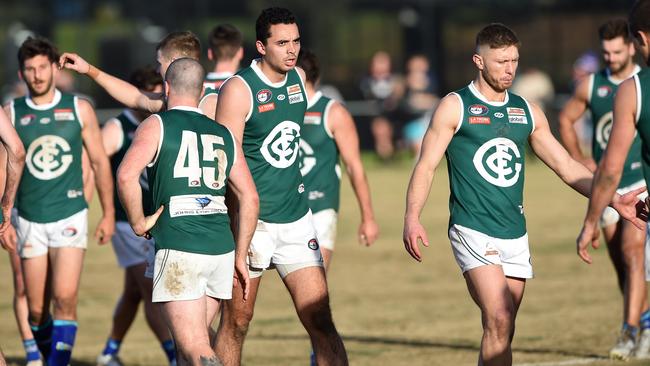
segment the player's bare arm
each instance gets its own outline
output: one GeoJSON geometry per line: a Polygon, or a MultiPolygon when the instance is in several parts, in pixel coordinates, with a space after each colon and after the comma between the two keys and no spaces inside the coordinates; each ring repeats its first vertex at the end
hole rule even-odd
{"type": "Polygon", "coordinates": [[[429,245],[426,232],[420,222],[420,215],[429,194],[435,171],[441,160],[454,134],[459,122],[461,107],[459,99],[456,95],[450,94],[442,99],[438,108],[434,114],[423,139],[421,154],[414,168],[409,184],[407,193],[406,212],[404,220],[403,242],[408,253],[417,261],[423,260],[418,245],[420,239],[425,247],[429,245]]]}
{"type": "Polygon", "coordinates": [[[103,214],[95,232],[95,237],[101,245],[108,242],[113,234],[115,226],[115,212],[113,204],[113,179],[110,166],[110,162],[103,148],[102,139],[97,117],[91,105],[87,100],[79,99],[79,107],[80,117],[83,125],[82,130],[82,137],[83,143],[88,155],[95,178],[95,182],[102,208],[103,214]]]}
{"type": "Polygon", "coordinates": [[[206,96],[201,100],[198,107],[202,111],[204,115],[214,120],[215,118],[215,112],[217,104],[218,98],[218,94],[214,93],[206,96]]]}
{"type": "MultiPolygon", "coordinates": [[[[592,259],[586,250],[590,243],[594,248],[598,248],[598,219],[613,197],[618,198],[615,193],[621,178],[626,157],[632,144],[636,131],[636,88],[633,79],[628,79],[619,86],[614,103],[614,117],[609,142],[600,165],[595,174],[588,209],[582,229],[577,241],[578,251],[579,256],[587,263],[591,263],[592,259]]],[[[632,222],[644,229],[645,223],[639,217],[632,222]]],[[[644,190],[640,189],[631,193],[637,194],[644,190]]],[[[625,200],[626,194],[621,200],[625,200]]]]}
{"type": "Polygon", "coordinates": [[[119,102],[130,108],[138,109],[152,113],[161,111],[164,107],[163,95],[160,93],[151,93],[142,91],[133,85],[125,81],[104,72],[92,65],[75,53],[64,53],[60,56],[59,63],[59,68],[65,68],[86,75],[92,79],[98,84],[110,95],[119,102]]]}
{"type": "MultiPolygon", "coordinates": [[[[12,124],[12,122],[6,113],[0,111],[0,138],[6,150],[7,159],[6,172],[6,177],[3,196],[0,204],[2,212],[3,223],[0,226],[0,233],[6,230],[10,225],[11,211],[14,205],[14,201],[17,190],[25,163],[25,149],[17,133],[12,124]]],[[[7,106],[4,111],[7,111],[7,106]]]]}
{"type": "Polygon", "coordinates": [[[369,246],[376,240],[379,233],[379,229],[374,217],[369,186],[361,160],[359,144],[359,139],[353,119],[349,112],[339,102],[334,102],[330,109],[327,122],[325,122],[333,135],[342,160],[345,165],[361,211],[361,223],[358,230],[359,242],[364,245],[369,246]]]}
{"type": "Polygon", "coordinates": [[[248,268],[246,261],[248,254],[248,250],[251,240],[256,228],[259,211],[259,199],[252,176],[248,168],[240,142],[235,139],[235,143],[236,159],[231,169],[228,181],[229,189],[237,199],[239,203],[238,222],[236,236],[235,267],[237,279],[242,286],[244,297],[244,301],[248,299],[249,285],[249,277],[248,268]]]}
{"type": "Polygon", "coordinates": [[[217,104],[215,114],[215,120],[228,128],[233,134],[238,141],[242,141],[246,118],[249,114],[252,104],[250,90],[246,84],[239,78],[233,77],[223,84],[220,90],[219,98],[221,102],[217,104]]]}
{"type": "Polygon", "coordinates": [[[113,156],[121,147],[124,139],[123,132],[118,120],[114,118],[107,120],[101,129],[102,142],[106,153],[108,157],[113,156]]]}
{"type": "Polygon", "coordinates": [[[580,162],[593,172],[596,170],[596,164],[592,158],[585,157],[581,150],[579,140],[574,125],[586,111],[588,104],[589,89],[591,77],[587,77],[578,84],[573,94],[564,106],[559,115],[559,127],[562,143],[571,156],[576,160],[580,162]]]}
{"type": "Polygon", "coordinates": [[[139,182],[140,175],[147,165],[154,161],[158,148],[158,144],[160,137],[160,126],[158,116],[152,115],[145,119],[138,127],[136,131],[131,145],[118,169],[117,176],[118,192],[120,200],[123,206],[130,224],[137,236],[149,236],[148,232],[154,225],[164,208],[162,205],[152,216],[145,217],[142,202],[142,189],[139,182]]]}

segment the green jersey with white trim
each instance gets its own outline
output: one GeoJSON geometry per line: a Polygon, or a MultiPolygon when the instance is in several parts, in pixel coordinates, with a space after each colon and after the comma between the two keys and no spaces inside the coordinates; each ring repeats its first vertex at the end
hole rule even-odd
{"type": "Polygon", "coordinates": [[[151,232],[155,240],[156,249],[170,249],[194,253],[212,255],[223,254],[234,250],[234,240],[231,232],[224,198],[227,187],[227,178],[236,159],[234,138],[227,128],[215,122],[201,113],[200,109],[187,107],[175,107],[167,111],[157,114],[160,124],[160,139],[156,158],[149,166],[147,171],[153,200],[153,210],[164,204],[164,210],[151,232]]]}
{"type": "Polygon", "coordinates": [[[329,128],[326,124],[329,110],[334,101],[329,98],[323,96],[321,92],[317,92],[308,103],[308,108],[304,118],[304,122],[301,132],[300,148],[301,168],[306,191],[308,192],[309,205],[313,213],[327,209],[339,210],[340,180],[341,173],[339,163],[339,152],[329,128]]]}
{"type": "Polygon", "coordinates": [[[81,163],[82,145],[82,121],[79,114],[78,97],[56,90],[52,103],[36,105],[29,96],[14,99],[11,104],[11,119],[26,150],[26,161],[16,198],[16,206],[20,216],[30,221],[40,223],[51,223],[71,216],[87,207],[83,192],[83,184],[81,163]]]}
{"type": "MultiPolygon", "coordinates": [[[[613,112],[614,96],[620,83],[610,77],[608,69],[603,69],[602,71],[592,74],[589,81],[590,86],[588,102],[588,106],[592,115],[593,131],[592,138],[592,155],[597,164],[601,160],[609,139],[613,120],[613,112]]],[[[623,174],[618,188],[630,186],[643,179],[641,156],[641,141],[637,133],[636,135],[625,162],[623,174]]],[[[634,73],[635,75],[641,68],[637,66],[634,73]]]]}
{"type": "Polygon", "coordinates": [[[242,144],[245,156],[258,192],[260,201],[259,219],[271,223],[289,223],[297,220],[306,214],[309,209],[298,161],[300,133],[307,105],[303,82],[295,69],[290,70],[283,81],[276,83],[271,82],[263,73],[257,64],[258,60],[253,60],[251,66],[240,71],[234,77],[239,78],[247,84],[251,94],[251,108],[246,119],[242,144]]]}
{"type": "Polygon", "coordinates": [[[526,144],[529,136],[534,130],[534,121],[530,107],[522,97],[506,92],[504,102],[489,102],[472,84],[454,93],[461,101],[461,117],[455,134],[451,140],[446,152],[450,184],[450,226],[456,224],[475,230],[496,238],[505,239],[519,238],[527,233],[523,205],[524,172],[526,144]]]}

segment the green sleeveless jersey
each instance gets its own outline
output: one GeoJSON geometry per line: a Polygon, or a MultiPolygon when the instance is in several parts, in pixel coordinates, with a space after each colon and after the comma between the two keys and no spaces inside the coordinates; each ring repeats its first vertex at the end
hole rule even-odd
{"type": "Polygon", "coordinates": [[[496,238],[505,239],[518,238],[526,234],[526,225],[523,207],[524,172],[526,143],[535,126],[531,110],[526,100],[512,93],[506,93],[504,102],[489,102],[472,84],[454,93],[461,102],[461,117],[455,134],[451,140],[446,152],[450,184],[450,225],[458,224],[496,238]]]}
{"type": "Polygon", "coordinates": [[[221,86],[228,78],[233,75],[229,73],[223,73],[209,72],[206,76],[203,86],[204,86],[204,91],[203,95],[204,97],[210,94],[218,94],[221,86]]]}
{"type": "Polygon", "coordinates": [[[647,186],[650,182],[650,69],[643,69],[633,76],[635,84],[637,105],[636,116],[636,128],[642,142],[641,153],[644,178],[647,186]]]}
{"type": "Polygon", "coordinates": [[[288,71],[284,81],[273,83],[264,75],[257,65],[258,60],[253,60],[251,66],[240,71],[235,76],[245,82],[251,93],[251,108],[246,118],[242,145],[246,159],[257,189],[260,201],[259,219],[271,223],[286,223],[296,221],[307,213],[309,209],[307,197],[303,194],[304,190],[298,160],[300,133],[307,105],[306,96],[301,78],[296,70],[288,71]]]}
{"type": "Polygon", "coordinates": [[[26,150],[26,162],[17,194],[16,205],[20,216],[30,221],[40,223],[50,223],[69,217],[87,207],[83,192],[83,185],[81,161],[82,147],[82,122],[78,110],[78,98],[72,94],[62,93],[56,89],[53,101],[48,104],[37,105],[28,97],[15,98],[11,104],[11,119],[26,150]]]}
{"type": "Polygon", "coordinates": [[[156,249],[170,249],[201,254],[215,255],[227,253],[234,249],[234,242],[230,227],[224,198],[229,174],[236,157],[234,139],[229,130],[202,114],[199,108],[183,107],[176,107],[158,114],[161,134],[157,156],[147,169],[153,201],[153,209],[165,205],[164,210],[151,232],[155,240],[156,249]]]}
{"type": "MultiPolygon", "coordinates": [[[[113,177],[117,178],[117,170],[133,140],[134,134],[140,122],[137,118],[130,110],[126,109],[111,122],[117,123],[122,131],[122,136],[119,149],[110,157],[110,161],[113,177]]],[[[143,201],[143,206],[145,215],[149,215],[153,213],[151,203],[151,197],[147,177],[146,170],[144,170],[140,178],[140,184],[143,191],[142,195],[143,201]]],[[[115,215],[116,221],[123,221],[128,222],[128,218],[119,198],[117,191],[117,183],[114,186],[114,199],[115,215]]]]}
{"type": "Polygon", "coordinates": [[[329,110],[334,101],[329,98],[322,96],[322,92],[317,92],[308,103],[308,108],[304,118],[304,124],[301,130],[300,151],[300,162],[305,188],[308,193],[309,205],[313,213],[330,208],[339,211],[340,179],[339,152],[329,128],[326,124],[329,110]]]}
{"type": "MultiPolygon", "coordinates": [[[[613,112],[614,96],[620,83],[611,79],[608,70],[605,69],[597,73],[591,74],[589,82],[590,86],[589,90],[588,105],[592,115],[593,130],[592,139],[592,156],[597,163],[601,160],[608,142],[612,126],[613,116],[613,112]]],[[[627,156],[619,188],[629,186],[643,179],[643,175],[641,167],[641,141],[637,133],[627,156]]],[[[635,70],[635,74],[641,69],[637,66],[635,70]]]]}

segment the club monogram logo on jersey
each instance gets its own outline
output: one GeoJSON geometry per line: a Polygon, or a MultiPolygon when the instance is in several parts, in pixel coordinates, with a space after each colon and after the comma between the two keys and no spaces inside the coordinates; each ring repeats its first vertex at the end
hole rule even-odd
{"type": "Polygon", "coordinates": [[[612,127],[613,114],[612,110],[601,117],[598,121],[595,128],[596,128],[595,134],[596,140],[599,145],[601,149],[605,150],[609,139],[612,127]]]}
{"type": "Polygon", "coordinates": [[[521,155],[515,143],[509,139],[503,137],[499,137],[488,141],[481,146],[476,152],[473,159],[473,163],[478,172],[485,180],[494,185],[501,187],[510,187],[517,183],[522,168],[521,159],[521,155]]]}
{"type": "Polygon", "coordinates": [[[299,148],[300,126],[296,123],[292,121],[283,121],[276,126],[267,136],[264,140],[260,150],[261,154],[269,164],[276,168],[283,169],[289,167],[294,163],[299,152],[299,148]]]}
{"type": "Polygon", "coordinates": [[[26,158],[26,164],[30,173],[40,180],[50,180],[58,177],[65,173],[73,160],[69,143],[61,137],[53,135],[44,135],[34,140],[30,145],[27,151],[26,158]]]}
{"type": "Polygon", "coordinates": [[[316,156],[313,156],[314,152],[312,148],[304,139],[300,139],[299,148],[300,146],[300,170],[303,177],[307,175],[313,169],[317,162],[316,156]]]}

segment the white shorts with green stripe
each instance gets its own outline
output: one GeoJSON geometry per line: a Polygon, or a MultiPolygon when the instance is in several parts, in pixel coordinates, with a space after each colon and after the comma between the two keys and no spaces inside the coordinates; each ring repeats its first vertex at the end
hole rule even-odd
{"type": "Polygon", "coordinates": [[[495,238],[474,230],[455,224],[449,228],[449,237],[455,258],[463,273],[475,268],[486,265],[500,265],[505,275],[509,277],[529,279],[527,278],[533,278],[533,271],[532,267],[527,234],[519,238],[513,239],[503,239],[495,238]]]}

